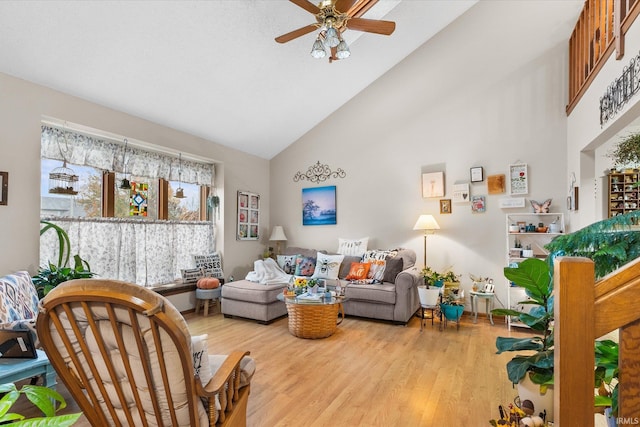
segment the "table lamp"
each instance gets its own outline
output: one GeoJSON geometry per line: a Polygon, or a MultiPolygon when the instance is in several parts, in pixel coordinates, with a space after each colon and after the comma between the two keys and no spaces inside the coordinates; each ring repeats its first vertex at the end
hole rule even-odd
{"type": "Polygon", "coordinates": [[[440,228],[433,215],[422,214],[419,217],[413,228],[415,230],[424,230],[424,267],[426,268],[427,265],[426,260],[426,250],[427,236],[430,234],[434,234],[435,230],[439,230],[440,228]]]}
{"type": "Polygon", "coordinates": [[[271,235],[269,239],[271,241],[275,241],[276,243],[276,250],[275,254],[278,255],[280,252],[280,242],[282,241],[286,241],[287,239],[282,226],[278,225],[273,227],[271,235]]]}

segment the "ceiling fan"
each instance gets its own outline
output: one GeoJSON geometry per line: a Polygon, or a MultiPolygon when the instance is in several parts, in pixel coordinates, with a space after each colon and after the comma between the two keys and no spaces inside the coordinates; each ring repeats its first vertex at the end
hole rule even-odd
{"type": "Polygon", "coordinates": [[[316,58],[322,58],[326,56],[325,46],[329,47],[330,51],[329,61],[347,58],[350,54],[349,49],[341,34],[348,29],[385,35],[391,35],[395,29],[395,22],[382,20],[364,19],[360,17],[373,6],[379,0],[322,0],[317,6],[308,0],[289,0],[314,15],[317,22],[295,30],[275,38],[277,43],[285,43],[319,29],[319,33],[311,51],[311,55],[316,58]]]}

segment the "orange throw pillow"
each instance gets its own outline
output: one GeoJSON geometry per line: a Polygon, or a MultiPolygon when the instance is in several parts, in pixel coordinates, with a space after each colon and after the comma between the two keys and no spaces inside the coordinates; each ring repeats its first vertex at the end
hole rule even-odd
{"type": "Polygon", "coordinates": [[[347,280],[361,280],[366,279],[370,268],[370,263],[362,263],[352,262],[348,275],[346,277],[347,280]]]}

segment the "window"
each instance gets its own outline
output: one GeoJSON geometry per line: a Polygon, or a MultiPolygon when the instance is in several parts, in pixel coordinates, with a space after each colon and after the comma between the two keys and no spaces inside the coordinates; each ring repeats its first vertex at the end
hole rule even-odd
{"type": "MultiPolygon", "coordinates": [[[[170,282],[180,276],[180,270],[194,267],[192,254],[212,252],[215,246],[213,222],[200,220],[208,217],[206,198],[214,175],[213,165],[181,159],[173,156],[134,147],[127,150],[125,175],[122,144],[43,125],[41,143],[41,197],[41,216],[66,230],[71,240],[71,254],[78,254],[89,262],[92,271],[102,278],[118,279],[149,286],[170,282]],[[63,160],[79,177],[77,186],[78,194],[74,196],[49,194],[49,172],[60,166],[63,160]],[[182,187],[185,198],[174,198],[177,187],[182,187]],[[131,189],[120,189],[124,177],[131,183],[131,189]]],[[[57,244],[45,233],[40,240],[40,265],[56,259],[57,244]]]]}

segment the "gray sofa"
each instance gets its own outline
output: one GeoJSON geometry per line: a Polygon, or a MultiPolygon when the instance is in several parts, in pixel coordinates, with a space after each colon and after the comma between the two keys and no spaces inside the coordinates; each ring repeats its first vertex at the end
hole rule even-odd
{"type": "MultiPolygon", "coordinates": [[[[416,256],[415,251],[408,249],[399,249],[395,259],[395,269],[391,268],[385,271],[385,281],[378,284],[357,284],[344,280],[348,273],[352,262],[359,262],[359,257],[346,256],[341,265],[338,277],[340,285],[344,287],[346,299],[344,307],[346,316],[355,316],[389,321],[400,324],[406,324],[419,307],[417,287],[420,282],[419,272],[415,266],[416,256]],[[398,268],[400,259],[402,267],[398,268]]],[[[261,323],[268,323],[287,314],[285,304],[277,299],[277,295],[286,287],[286,283],[266,285],[245,280],[224,283],[222,287],[221,296],[221,310],[225,317],[237,317],[257,320],[261,323]]],[[[299,255],[315,257],[318,251],[314,249],[308,249],[296,247],[289,247],[284,250],[285,255],[299,255]]],[[[330,287],[338,284],[338,280],[325,280],[330,287]]]]}

